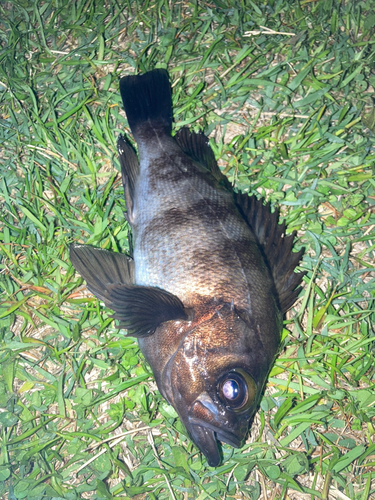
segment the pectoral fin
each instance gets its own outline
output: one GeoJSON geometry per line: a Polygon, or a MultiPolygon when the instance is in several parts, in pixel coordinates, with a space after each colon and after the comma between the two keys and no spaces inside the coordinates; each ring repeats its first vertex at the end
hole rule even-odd
{"type": "Polygon", "coordinates": [[[114,311],[113,318],[119,320],[118,328],[126,328],[130,336],[143,337],[153,334],[157,327],[164,322],[177,319],[188,319],[183,305],[178,297],[164,290],[154,287],[138,286],[134,284],[134,262],[125,255],[85,245],[70,245],[70,259],[74,267],[87,282],[87,287],[93,294],[104,302],[106,306],[114,311]]]}
{"type": "Polygon", "coordinates": [[[128,330],[129,335],[137,337],[144,337],[153,334],[158,326],[167,321],[180,319],[186,320],[187,316],[182,303],[176,296],[164,290],[154,287],[118,284],[114,283],[107,286],[107,300],[105,300],[106,305],[115,311],[113,318],[119,320],[118,328],[124,328],[128,330]]]}

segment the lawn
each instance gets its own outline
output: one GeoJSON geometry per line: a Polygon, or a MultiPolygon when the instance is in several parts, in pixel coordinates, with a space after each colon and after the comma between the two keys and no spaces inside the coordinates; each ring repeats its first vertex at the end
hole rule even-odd
{"type": "Polygon", "coordinates": [[[368,500],[375,497],[375,307],[375,134],[375,0],[253,0],[172,1],[162,0],[46,0],[11,0],[0,5],[0,498],[7,500],[139,499],[368,500]],[[135,340],[115,328],[108,309],[86,290],[85,284],[70,264],[67,247],[74,241],[129,253],[129,226],[124,217],[125,205],[116,150],[118,133],[130,135],[118,88],[119,77],[159,67],[167,68],[172,82],[175,131],[185,125],[206,132],[221,168],[236,189],[261,196],[278,208],[290,231],[297,230],[296,249],[306,247],[300,269],[307,271],[300,297],[286,317],[281,348],[246,444],[239,450],[223,445],[224,463],[212,469],[188,438],[174,410],[164,402],[135,340]]]}

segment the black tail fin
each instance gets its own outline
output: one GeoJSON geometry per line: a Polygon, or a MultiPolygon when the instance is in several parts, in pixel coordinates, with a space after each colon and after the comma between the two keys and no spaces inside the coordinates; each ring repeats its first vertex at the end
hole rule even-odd
{"type": "Polygon", "coordinates": [[[168,74],[167,70],[161,69],[156,69],[142,75],[132,76],[126,76],[120,79],[120,91],[129,125],[132,131],[135,136],[140,132],[140,128],[151,127],[158,129],[162,128],[165,133],[170,134],[172,126],[172,114],[171,91],[168,74]]]}

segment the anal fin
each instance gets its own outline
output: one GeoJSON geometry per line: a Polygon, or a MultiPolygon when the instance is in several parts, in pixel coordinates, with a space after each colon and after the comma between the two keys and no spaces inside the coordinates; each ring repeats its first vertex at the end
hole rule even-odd
{"type": "Polygon", "coordinates": [[[128,221],[132,224],[134,221],[133,215],[134,199],[134,192],[136,180],[139,174],[140,169],[138,159],[136,154],[132,147],[126,141],[120,133],[117,143],[117,148],[121,167],[122,179],[124,189],[126,206],[127,206],[127,215],[128,221]]]}

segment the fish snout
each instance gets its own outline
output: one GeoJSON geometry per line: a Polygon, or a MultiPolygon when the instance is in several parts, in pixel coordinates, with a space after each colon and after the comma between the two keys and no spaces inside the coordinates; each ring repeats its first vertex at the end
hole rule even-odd
{"type": "Polygon", "coordinates": [[[212,399],[207,392],[203,392],[194,402],[189,413],[189,417],[191,421],[200,422],[200,425],[210,426],[216,433],[220,441],[223,441],[235,447],[240,447],[248,431],[248,418],[241,419],[230,410],[215,402],[212,399]]]}
{"type": "Polygon", "coordinates": [[[212,420],[216,416],[220,414],[218,407],[214,402],[207,392],[202,392],[194,402],[192,406],[191,411],[196,418],[200,418],[207,419],[208,421],[212,420]]]}
{"type": "Polygon", "coordinates": [[[217,467],[221,461],[221,455],[218,444],[218,440],[237,448],[241,447],[243,441],[246,435],[248,428],[247,420],[239,422],[230,411],[215,402],[207,392],[202,392],[190,407],[188,419],[186,426],[193,441],[205,456],[210,466],[217,467]]]}

